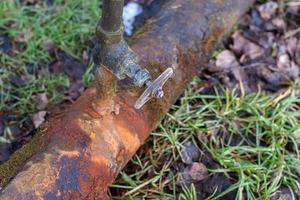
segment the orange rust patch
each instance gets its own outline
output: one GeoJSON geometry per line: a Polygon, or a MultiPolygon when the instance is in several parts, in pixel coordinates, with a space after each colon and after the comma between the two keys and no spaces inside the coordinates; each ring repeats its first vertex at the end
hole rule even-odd
{"type": "Polygon", "coordinates": [[[213,48],[212,46],[215,42],[216,40],[215,35],[211,34],[209,34],[205,41],[204,40],[203,47],[204,49],[206,54],[208,54],[211,50],[213,48]]]}
{"type": "Polygon", "coordinates": [[[64,156],[71,157],[79,157],[80,156],[80,152],[75,150],[73,151],[68,151],[60,150],[59,153],[60,153],[60,157],[64,156]]]}
{"type": "Polygon", "coordinates": [[[82,176],[80,176],[79,179],[80,188],[83,195],[83,199],[89,200],[90,199],[108,199],[107,194],[106,196],[107,189],[107,185],[111,183],[112,179],[112,178],[109,171],[109,165],[106,163],[110,163],[109,162],[105,157],[101,156],[92,156],[91,160],[87,164],[86,169],[85,167],[84,173],[87,173],[88,177],[82,176]]]}
{"type": "Polygon", "coordinates": [[[116,124],[116,128],[118,133],[119,133],[121,139],[126,149],[129,151],[130,155],[133,155],[139,147],[140,146],[142,141],[140,141],[136,133],[133,133],[128,130],[129,129],[125,127],[125,123],[122,121],[118,121],[116,124]]]}
{"type": "MultiPolygon", "coordinates": [[[[92,155],[91,159],[92,163],[95,163],[99,165],[109,166],[109,162],[110,162],[108,159],[101,155],[92,155]]],[[[93,169],[94,173],[96,173],[99,171],[94,171],[93,169]]]]}
{"type": "Polygon", "coordinates": [[[96,133],[92,131],[90,135],[90,138],[93,140],[95,140],[96,137],[96,133]]]}
{"type": "Polygon", "coordinates": [[[129,156],[126,156],[126,152],[127,153],[125,149],[126,148],[121,148],[117,155],[116,160],[118,163],[124,163],[124,160],[128,160],[126,158],[129,156]]]}
{"type": "Polygon", "coordinates": [[[127,92],[128,93],[120,93],[118,102],[120,106],[120,111],[119,115],[115,116],[115,121],[120,124],[116,126],[118,127],[122,127],[120,126],[126,127],[127,131],[138,136],[139,141],[144,141],[149,135],[149,131],[152,129],[149,127],[149,123],[150,125],[152,121],[153,120],[147,119],[147,117],[143,111],[143,109],[141,110],[136,111],[133,106],[135,102],[137,97],[131,95],[127,92]]]}

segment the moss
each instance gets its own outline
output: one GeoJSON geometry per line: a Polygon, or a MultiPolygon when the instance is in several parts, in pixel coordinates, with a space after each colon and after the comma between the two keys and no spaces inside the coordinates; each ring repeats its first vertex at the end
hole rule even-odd
{"type": "Polygon", "coordinates": [[[11,179],[15,177],[17,173],[21,170],[27,160],[32,157],[35,153],[39,152],[43,147],[44,149],[48,137],[46,137],[47,123],[42,130],[41,128],[35,135],[30,142],[25,145],[14,153],[9,160],[4,163],[4,164],[0,165],[0,188],[2,188],[8,184],[11,179]]]}

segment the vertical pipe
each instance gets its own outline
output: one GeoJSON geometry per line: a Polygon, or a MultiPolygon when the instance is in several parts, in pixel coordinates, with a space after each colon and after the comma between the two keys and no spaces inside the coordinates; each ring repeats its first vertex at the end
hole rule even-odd
{"type": "Polygon", "coordinates": [[[103,29],[108,32],[117,32],[120,28],[122,24],[122,17],[124,2],[124,0],[103,0],[102,12],[102,16],[100,24],[101,24],[102,29],[103,29]]]}
{"type": "MultiPolygon", "coordinates": [[[[124,0],[103,0],[102,12],[102,16],[96,30],[99,39],[102,52],[105,57],[109,54],[110,48],[112,44],[116,44],[122,41],[123,32],[121,28],[122,22],[122,16],[123,12],[124,0]]],[[[99,65],[96,76],[97,84],[97,99],[104,100],[109,100],[113,101],[116,91],[117,77],[108,70],[109,67],[102,64],[99,65]]]]}

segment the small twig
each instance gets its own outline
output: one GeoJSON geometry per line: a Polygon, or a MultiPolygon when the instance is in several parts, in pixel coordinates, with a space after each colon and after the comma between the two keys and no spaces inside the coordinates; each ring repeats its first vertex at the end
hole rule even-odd
{"type": "Polygon", "coordinates": [[[300,2],[288,2],[287,5],[290,6],[296,6],[294,7],[299,6],[300,6],[300,2]]]}
{"type": "Polygon", "coordinates": [[[300,32],[300,27],[294,30],[289,31],[284,35],[284,39],[290,38],[291,37],[295,35],[300,32]]]}
{"type": "Polygon", "coordinates": [[[250,64],[242,66],[241,67],[241,68],[246,69],[246,68],[250,68],[257,67],[261,65],[272,65],[272,64],[264,62],[255,62],[250,64]]]}
{"type": "Polygon", "coordinates": [[[282,93],[276,98],[272,101],[271,105],[274,107],[275,106],[281,101],[291,94],[292,90],[290,86],[286,91],[282,93]]]}

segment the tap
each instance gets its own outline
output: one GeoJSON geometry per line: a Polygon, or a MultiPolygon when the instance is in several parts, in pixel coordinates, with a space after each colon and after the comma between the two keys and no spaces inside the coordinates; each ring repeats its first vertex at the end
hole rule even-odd
{"type": "Polygon", "coordinates": [[[168,68],[154,80],[152,78],[147,69],[143,68],[139,65],[139,58],[129,46],[123,38],[124,29],[122,23],[122,17],[124,2],[124,0],[103,0],[102,9],[102,16],[96,28],[96,35],[99,41],[100,51],[95,51],[93,56],[94,60],[98,67],[96,77],[98,98],[103,99],[112,99],[116,93],[116,85],[118,80],[129,78],[132,84],[138,87],[144,87],[146,88],[140,97],[136,101],[134,107],[139,110],[148,100],[154,97],[159,98],[164,97],[163,86],[166,82],[174,73],[172,68],[168,68]]]}

